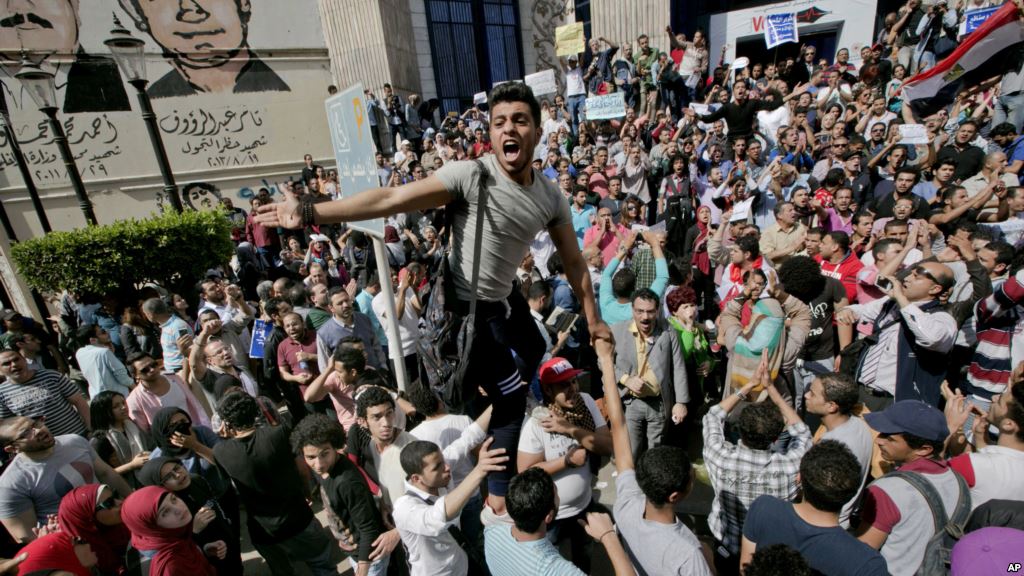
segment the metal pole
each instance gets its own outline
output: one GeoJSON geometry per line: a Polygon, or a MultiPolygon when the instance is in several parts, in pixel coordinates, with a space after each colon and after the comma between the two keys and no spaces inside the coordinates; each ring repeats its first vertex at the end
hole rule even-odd
{"type": "Polygon", "coordinates": [[[156,156],[164,184],[164,193],[174,210],[179,213],[183,211],[183,207],[158,125],[155,113],[152,107],[150,98],[145,89],[148,81],[143,79],[129,81],[137,91],[137,95],[143,119],[146,125],[150,140],[156,156]]]}
{"type": "Polygon", "coordinates": [[[15,232],[5,207],[4,207],[2,202],[0,202],[0,224],[2,224],[4,230],[9,239],[13,242],[17,241],[15,232]]]}
{"type": "MultiPolygon", "coordinates": [[[[10,146],[38,219],[45,235],[50,233],[52,229],[39,195],[26,160],[14,133],[11,122],[5,92],[0,89],[0,117],[2,117],[4,133],[10,146]]],[[[16,241],[13,233],[8,228],[8,235],[12,241],[16,241]]],[[[3,217],[5,229],[9,223],[5,212],[3,217]]]]}
{"type": "Polygon", "coordinates": [[[81,209],[89,225],[98,225],[91,201],[88,197],[86,189],[68,142],[66,135],[57,117],[57,107],[47,107],[40,110],[48,116],[51,129],[54,135],[54,141],[59,149],[67,171],[70,178],[81,209]]]}
{"type": "Polygon", "coordinates": [[[399,322],[393,287],[391,283],[390,268],[387,256],[387,249],[383,239],[376,235],[372,235],[378,271],[381,281],[381,285],[385,300],[388,323],[386,327],[389,343],[389,354],[392,358],[397,384],[400,391],[406,391],[408,383],[408,376],[405,371],[404,356],[402,352],[402,344],[399,329],[399,322]]]}

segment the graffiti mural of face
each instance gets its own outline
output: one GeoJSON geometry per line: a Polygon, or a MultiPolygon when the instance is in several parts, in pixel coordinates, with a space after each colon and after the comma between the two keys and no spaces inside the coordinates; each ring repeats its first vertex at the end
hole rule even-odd
{"type": "Polygon", "coordinates": [[[40,55],[48,56],[54,54],[74,54],[78,44],[78,24],[77,20],[78,0],[0,0],[0,51],[7,60],[19,61],[21,50],[40,55]]]}
{"type": "Polygon", "coordinates": [[[192,67],[220,66],[247,45],[246,35],[251,6],[249,0],[130,0],[133,10],[128,10],[143,21],[156,42],[177,59],[185,61],[192,67]]]}

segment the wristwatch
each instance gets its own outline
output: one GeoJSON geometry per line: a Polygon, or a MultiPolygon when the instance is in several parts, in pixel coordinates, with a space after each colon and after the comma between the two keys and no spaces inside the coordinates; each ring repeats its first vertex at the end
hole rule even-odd
{"type": "Polygon", "coordinates": [[[744,401],[748,399],[748,395],[741,390],[737,390],[739,391],[735,392],[735,396],[744,401]]]}
{"type": "Polygon", "coordinates": [[[571,460],[572,455],[578,450],[583,449],[581,445],[577,444],[573,444],[566,453],[564,457],[564,463],[567,468],[578,468],[583,466],[574,464],[571,460]]]}

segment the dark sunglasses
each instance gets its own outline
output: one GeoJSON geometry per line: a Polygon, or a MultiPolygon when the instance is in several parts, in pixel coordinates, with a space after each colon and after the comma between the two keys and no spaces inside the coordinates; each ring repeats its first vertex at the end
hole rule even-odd
{"type": "Polygon", "coordinates": [[[155,364],[151,364],[139,369],[139,372],[143,374],[147,374],[151,373],[157,369],[157,367],[155,364]]]}
{"type": "Polygon", "coordinates": [[[115,497],[111,496],[106,499],[96,504],[96,511],[101,511],[110,510],[116,507],[115,497]]]}
{"type": "Polygon", "coordinates": [[[947,288],[946,283],[942,282],[935,276],[926,268],[922,266],[918,265],[913,268],[912,272],[917,275],[926,277],[934,283],[944,288],[947,288]]]}

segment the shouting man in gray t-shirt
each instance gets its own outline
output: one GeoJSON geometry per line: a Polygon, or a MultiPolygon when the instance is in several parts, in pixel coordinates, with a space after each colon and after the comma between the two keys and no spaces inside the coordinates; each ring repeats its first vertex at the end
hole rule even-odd
{"type": "MultiPolygon", "coordinates": [[[[545,349],[525,300],[513,286],[517,268],[536,233],[547,229],[562,259],[568,281],[583,306],[592,339],[612,342],[612,337],[597,308],[588,270],[579,249],[567,203],[553,184],[532,168],[532,153],[541,138],[540,107],[530,88],[521,83],[504,83],[491,91],[489,106],[491,113],[489,133],[494,152],[478,162],[450,162],[430,177],[393,188],[372,189],[342,200],[313,204],[288,193],[286,201],[261,207],[256,219],[264,226],[293,228],[361,220],[443,206],[452,211],[452,238],[449,262],[458,301],[451,307],[465,312],[472,297],[472,271],[479,265],[478,302],[472,357],[466,372],[467,391],[474,394],[477,384],[485,390],[494,407],[489,433],[495,437],[494,447],[515,453],[525,410],[526,389],[522,382],[532,380],[545,349]],[[480,170],[484,170],[487,195],[484,208],[480,263],[473,262],[476,216],[480,206],[480,170]]],[[[490,474],[488,504],[495,513],[503,514],[508,481],[516,471],[510,466],[503,472],[490,474]]]]}

